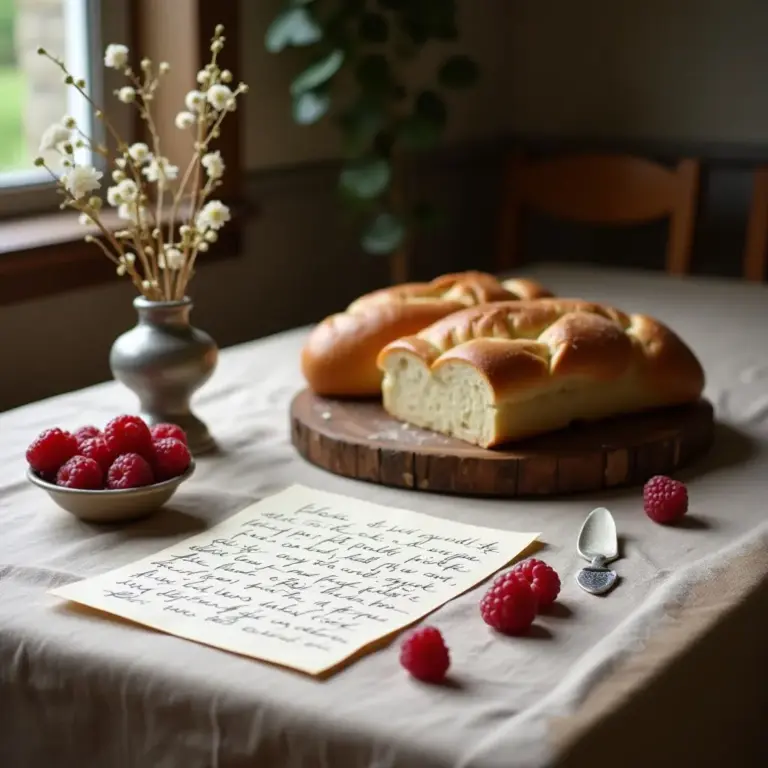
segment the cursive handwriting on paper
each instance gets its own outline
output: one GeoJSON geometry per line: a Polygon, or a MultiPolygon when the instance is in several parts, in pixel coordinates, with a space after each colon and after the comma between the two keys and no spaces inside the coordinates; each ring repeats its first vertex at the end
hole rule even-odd
{"type": "Polygon", "coordinates": [[[171,632],[316,673],[334,665],[368,643],[414,621],[497,570],[534,540],[537,534],[515,534],[459,524],[295,486],[248,509],[215,528],[116,572],[58,590],[58,594],[171,632]]]}

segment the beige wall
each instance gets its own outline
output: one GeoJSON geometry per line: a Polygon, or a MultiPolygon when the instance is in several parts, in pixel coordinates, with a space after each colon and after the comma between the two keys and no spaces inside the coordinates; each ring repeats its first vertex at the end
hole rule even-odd
{"type": "MultiPolygon", "coordinates": [[[[454,99],[448,140],[457,141],[496,136],[515,131],[556,135],[736,142],[759,142],[768,139],[768,0],[459,0],[462,16],[462,48],[479,58],[485,76],[477,89],[454,99]]],[[[291,123],[287,85],[300,64],[293,54],[270,55],[263,50],[263,32],[283,0],[243,0],[246,47],[245,77],[253,87],[248,106],[249,130],[246,157],[249,168],[263,168],[335,156],[337,136],[330,126],[298,127],[291,123]]]]}
{"type": "MultiPolygon", "coordinates": [[[[502,135],[513,130],[537,132],[693,140],[764,141],[768,135],[768,0],[461,0],[465,46],[479,58],[486,74],[479,89],[455,100],[449,139],[453,142],[502,135]]],[[[334,174],[293,172],[261,175],[251,190],[261,203],[260,217],[248,228],[244,257],[199,271],[195,287],[195,321],[226,345],[308,321],[384,280],[382,264],[360,255],[352,237],[343,231],[333,190],[334,174]]],[[[115,284],[16,306],[0,307],[0,345],[5,363],[0,381],[0,409],[110,377],[106,359],[112,339],[132,323],[131,292],[115,284]]],[[[241,0],[243,8],[244,78],[252,87],[247,102],[246,158],[249,169],[262,170],[335,156],[336,136],[330,128],[301,128],[291,125],[286,87],[294,70],[290,58],[263,52],[263,32],[281,0],[241,0]]],[[[491,243],[495,168],[492,163],[479,170],[450,169],[437,174],[430,187],[450,211],[454,229],[430,251],[430,261],[421,272],[477,264],[491,243]],[[463,220],[471,231],[461,234],[455,229],[463,220]]]]}

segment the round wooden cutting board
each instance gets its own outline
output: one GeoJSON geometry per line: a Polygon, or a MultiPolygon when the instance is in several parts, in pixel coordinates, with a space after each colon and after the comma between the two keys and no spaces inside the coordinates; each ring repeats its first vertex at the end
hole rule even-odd
{"type": "Polygon", "coordinates": [[[565,494],[643,483],[654,474],[668,474],[708,450],[713,438],[714,414],[712,405],[706,399],[689,406],[670,408],[578,426],[493,450],[480,448],[453,438],[403,424],[387,414],[378,401],[324,399],[305,389],[296,395],[291,406],[292,443],[307,461],[336,474],[389,486],[463,495],[508,497],[565,494]]]}

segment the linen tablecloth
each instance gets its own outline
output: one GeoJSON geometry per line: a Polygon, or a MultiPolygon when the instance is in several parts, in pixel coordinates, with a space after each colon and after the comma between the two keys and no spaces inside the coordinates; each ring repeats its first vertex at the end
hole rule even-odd
{"type": "Polygon", "coordinates": [[[297,357],[307,329],[295,330],[223,352],[217,372],[195,404],[221,444],[220,454],[199,460],[197,472],[165,509],[150,519],[125,526],[101,527],[77,522],[24,480],[23,450],[43,427],[101,423],[136,406],[131,394],[111,382],[0,415],[0,767],[5,768],[325,767],[359,768],[487,768],[604,763],[619,765],[748,766],[766,757],[768,565],[768,461],[768,291],[760,286],[706,279],[677,279],[646,273],[550,266],[528,271],[561,295],[610,302],[627,311],[646,311],[672,326],[694,347],[705,367],[719,422],[713,453],[680,475],[689,485],[692,512],[681,527],[657,527],[643,513],[639,489],[554,500],[477,500],[390,489],[337,477],[304,463],[290,446],[287,409],[302,382],[297,357]],[[109,570],[157,551],[223,519],[257,499],[297,483],[455,520],[514,530],[541,530],[544,546],[539,555],[556,567],[564,581],[560,608],[529,638],[507,639],[494,635],[477,617],[482,586],[448,603],[429,618],[447,637],[453,660],[451,687],[431,687],[414,682],[398,667],[396,641],[324,682],[86,611],[73,611],[46,590],[109,570]],[[576,534],[586,514],[597,504],[610,506],[624,542],[618,589],[601,599],[578,590],[573,577],[583,563],[575,553],[576,534]]]}

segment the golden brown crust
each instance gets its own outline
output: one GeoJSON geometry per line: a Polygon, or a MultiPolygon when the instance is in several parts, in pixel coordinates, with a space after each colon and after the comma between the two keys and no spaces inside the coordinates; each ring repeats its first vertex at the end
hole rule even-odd
{"type": "Polygon", "coordinates": [[[376,396],[380,395],[381,373],[376,364],[377,355],[384,346],[396,339],[414,334],[437,321],[469,306],[502,301],[506,303],[516,299],[530,299],[551,294],[542,286],[530,280],[512,280],[507,289],[491,274],[474,271],[441,276],[428,283],[411,283],[378,290],[359,298],[343,312],[329,316],[312,330],[302,351],[301,360],[302,371],[310,387],[319,394],[330,396],[376,396]]]}
{"type": "Polygon", "coordinates": [[[629,315],[612,307],[574,299],[555,298],[536,301],[505,302],[468,308],[440,320],[413,336],[399,339],[386,346],[378,356],[377,365],[384,371],[389,357],[406,351],[417,356],[429,368],[437,370],[449,361],[459,359],[477,369],[488,382],[498,399],[518,395],[525,400],[525,390],[541,387],[544,379],[553,380],[575,377],[600,382],[609,382],[631,373],[639,379],[641,389],[654,391],[654,401],[674,404],[695,400],[702,394],[705,382],[703,368],[690,348],[673,332],[657,320],[643,315],[629,315]],[[538,357],[538,365],[530,359],[538,357]]]}

